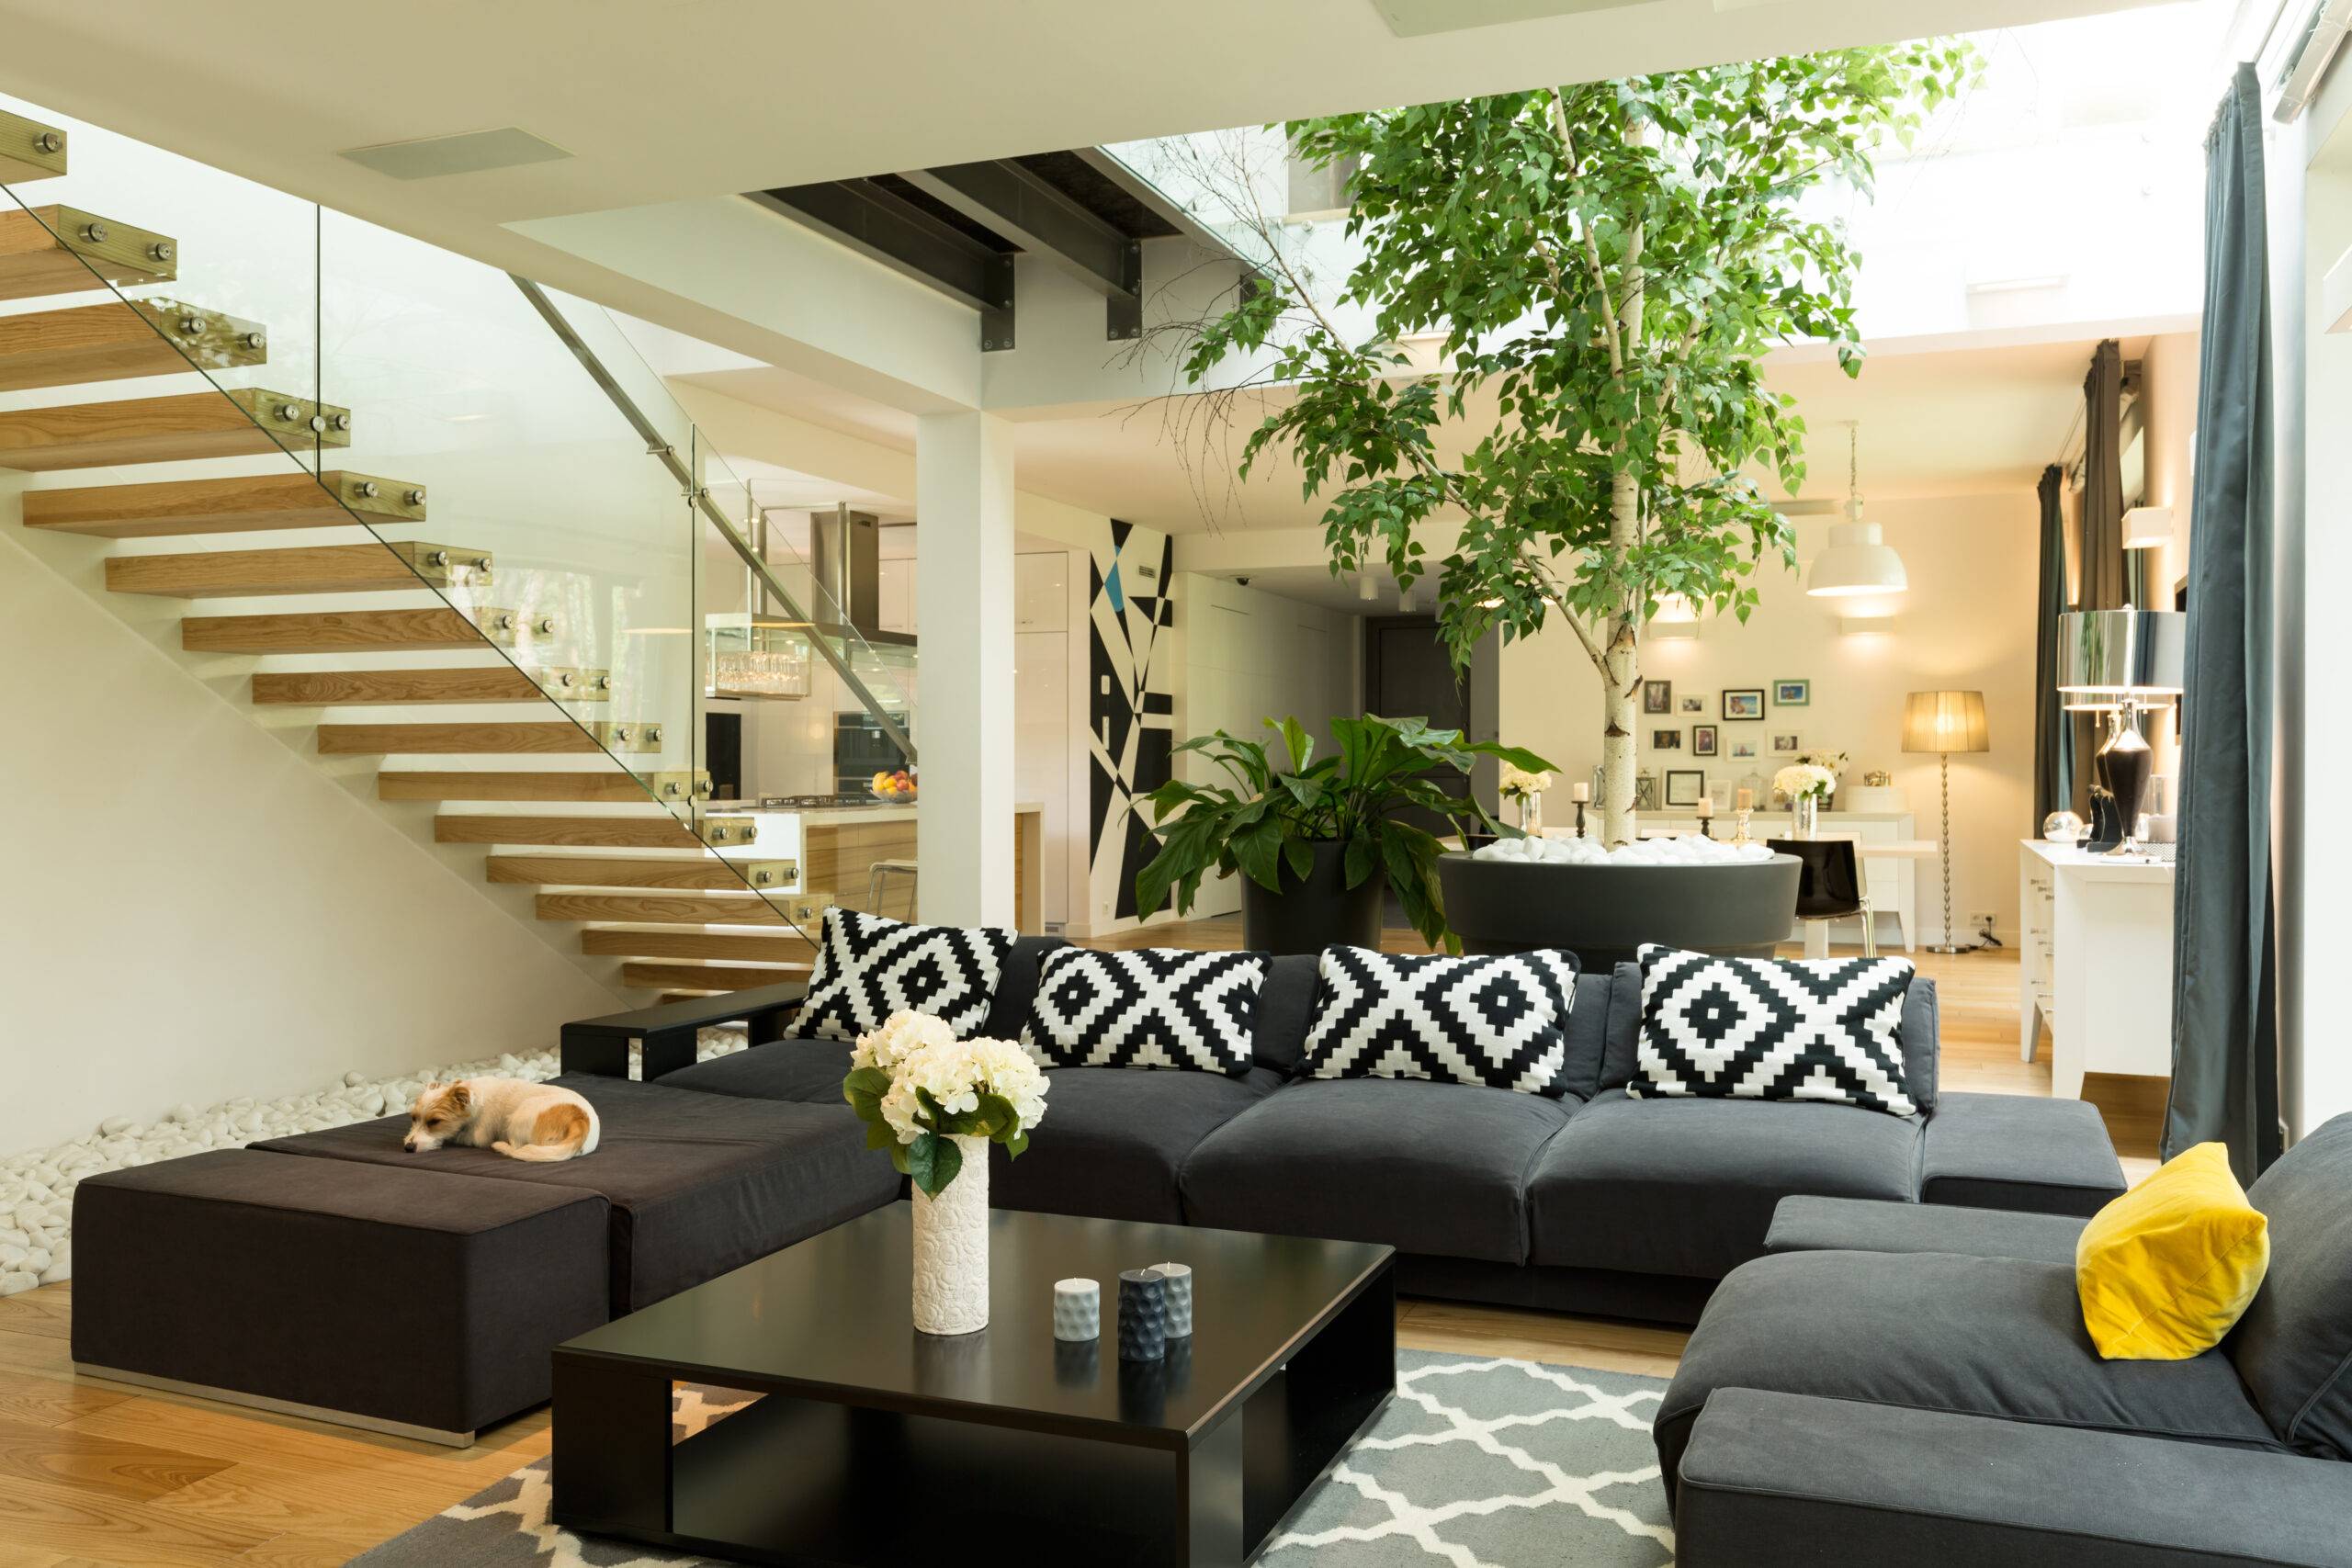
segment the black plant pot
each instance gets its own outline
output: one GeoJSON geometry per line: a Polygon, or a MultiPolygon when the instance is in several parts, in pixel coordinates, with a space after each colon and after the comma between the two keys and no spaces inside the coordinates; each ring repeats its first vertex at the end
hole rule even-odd
{"type": "Polygon", "coordinates": [[[1633,960],[1642,943],[1655,942],[1726,956],[1770,957],[1792,929],[1801,866],[1795,857],[1777,853],[1769,861],[1712,865],[1590,865],[1479,859],[1449,852],[1437,863],[1449,925],[1470,953],[1506,953],[1556,947],[1574,951],[1586,973],[1605,972],[1617,962],[1633,960]]]}
{"type": "Polygon", "coordinates": [[[1377,948],[1381,932],[1387,877],[1378,869],[1355,889],[1346,887],[1342,840],[1310,842],[1315,864],[1303,881],[1281,863],[1278,876],[1283,891],[1272,892],[1247,876],[1242,877],[1244,942],[1250,949],[1280,954],[1317,953],[1332,944],[1377,948]]]}

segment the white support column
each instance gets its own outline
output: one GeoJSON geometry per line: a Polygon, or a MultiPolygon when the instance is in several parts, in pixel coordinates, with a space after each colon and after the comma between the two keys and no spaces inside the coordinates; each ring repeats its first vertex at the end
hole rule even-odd
{"type": "Polygon", "coordinates": [[[917,623],[921,647],[915,739],[922,778],[918,807],[919,909],[924,922],[1011,927],[1014,922],[1014,547],[1012,427],[1003,420],[974,412],[920,416],[917,426],[916,495],[918,523],[917,623]]]}

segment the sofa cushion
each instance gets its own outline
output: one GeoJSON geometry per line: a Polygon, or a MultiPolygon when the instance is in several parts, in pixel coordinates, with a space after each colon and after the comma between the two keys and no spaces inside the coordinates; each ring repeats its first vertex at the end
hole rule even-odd
{"type": "Polygon", "coordinates": [[[1630,1099],[1623,1089],[1598,1096],[1547,1148],[1530,1182],[1532,1258],[1544,1264],[1718,1278],[1763,1251],[1775,1208],[1782,1198],[1799,1194],[1913,1201],[1917,1195],[1917,1122],[1853,1107],[1799,1101],[1630,1099]]]}
{"type": "Polygon", "coordinates": [[[1004,929],[910,924],[831,905],[824,910],[814,964],[796,1028],[803,1035],[848,1042],[874,1030],[899,1010],[914,1010],[941,1018],[963,1039],[979,1035],[994,1017],[993,1005],[1015,933],[1004,929]]]}
{"type": "Polygon", "coordinates": [[[2248,1190],[2249,1201],[2268,1218],[2271,1262],[2267,1280],[2223,1348],[2279,1438],[2298,1451],[2337,1460],[2352,1460],[2352,1112],[2331,1119],[2285,1153],[2248,1190]]]}
{"type": "Polygon", "coordinates": [[[1624,1037],[1625,1076],[1632,1072],[1640,999],[1640,970],[1634,964],[1618,964],[1606,972],[1578,973],[1574,1004],[1566,1028],[1562,1085],[1568,1094],[1589,1100],[1603,1088],[1623,1084],[1623,1076],[1610,1083],[1608,1077],[1620,1033],[1624,1037]]]}
{"type": "Polygon", "coordinates": [[[740,1097],[845,1107],[842,1084],[849,1071],[853,1044],[835,1041],[796,1038],[771,1042],[703,1061],[661,1077],[660,1087],[740,1097]]]}
{"type": "Polygon", "coordinates": [[[1017,1040],[1036,990],[1044,959],[1072,945],[1061,937],[1036,935],[1017,935],[1004,955],[991,1008],[980,1032],[987,1038],[1017,1040]]]}
{"type": "Polygon", "coordinates": [[[2083,1217],[2089,1217],[2125,1190],[2126,1182],[2098,1108],[2082,1100],[2024,1095],[1956,1092],[1940,1096],[1922,1135],[1920,1196],[1923,1202],[2083,1217]]]}
{"type": "Polygon", "coordinates": [[[1528,1169],[1577,1109],[1577,1101],[1484,1088],[1404,1079],[1302,1080],[1282,1089],[1206,1137],[1184,1166],[1182,1181],[1186,1216],[1194,1224],[1390,1245],[1404,1252],[1518,1263],[1527,1259],[1525,1184],[1528,1169]]]}
{"type": "Polygon", "coordinates": [[[488,1149],[450,1147],[413,1155],[401,1147],[407,1117],[386,1118],[255,1145],[269,1151],[545,1185],[602,1194],[613,1206],[608,1250],[611,1309],[616,1315],[646,1305],[896,1199],[900,1181],[887,1157],[865,1149],[864,1128],[843,1104],[797,1104],[711,1094],[593,1075],[565,1075],[553,1081],[580,1092],[596,1108],[602,1129],[595,1153],[560,1163],[510,1160],[488,1149]]]}
{"type": "Polygon", "coordinates": [[[1565,1027],[1577,997],[1575,956],[1562,949],[1495,955],[1392,954],[1335,944],[1321,953],[1315,1020],[1305,1049],[1308,1074],[1322,1078],[1410,1078],[1556,1096],[1564,1092],[1565,1027]]]}
{"type": "Polygon", "coordinates": [[[1046,1112],[1020,1158],[1012,1159],[1001,1145],[990,1149],[990,1200],[998,1207],[1149,1223],[1182,1224],[1180,1175],[1185,1160],[1204,1137],[1272,1094],[1283,1082],[1280,1075],[1258,1067],[1238,1077],[1206,1073],[1146,1072],[1116,1067],[1054,1068],[1047,1073],[1046,1112]]]}
{"type": "Polygon", "coordinates": [[[1907,1117],[1917,1110],[1905,1087],[1899,1037],[1905,1000],[1915,966],[1902,958],[1792,960],[1730,958],[1650,943],[1639,949],[1644,978],[1638,1069],[1627,1090],[1639,1098],[1737,1098],[1841,1103],[1907,1117]]]}
{"type": "Polygon", "coordinates": [[[1780,1254],[1751,1261],[1723,1280],[1684,1351],[1677,1373],[1660,1404],[1655,1429],[1665,1474],[1675,1476],[1693,1423],[1714,1391],[1735,1387],[2271,1450],[2278,1446],[2226,1359],[2217,1352],[2174,1363],[2102,1359],[2083,1326],[2072,1267],[2018,1259],[1831,1251],[1780,1254]]]}
{"type": "Polygon", "coordinates": [[[1830,1250],[1892,1253],[1939,1252],[1977,1257],[2006,1257],[2073,1267],[2084,1222],[2074,1217],[1924,1203],[1799,1196],[1783,1200],[1777,1207],[1765,1244],[1771,1253],[1830,1250]]]}
{"type": "Polygon", "coordinates": [[[1318,953],[1270,955],[1260,994],[1253,1049],[1255,1064],[1290,1077],[1304,1071],[1305,1043],[1313,1018],[1319,967],[1318,953]]]}
{"type": "Polygon", "coordinates": [[[1263,953],[1155,949],[1095,951],[1069,948],[1046,956],[1019,1039],[1051,1067],[1134,1067],[1212,1071],[1238,1077],[1251,1071],[1256,1014],[1266,962],[1263,953]]]}
{"type": "MultiPolygon", "coordinates": [[[[1940,1103],[1939,1075],[1939,1003],[1935,981],[1915,975],[1905,994],[1900,1032],[1904,1058],[1905,1087],[1921,1111],[1933,1111],[1940,1103]]],[[[1640,975],[1638,964],[1622,964],[1616,966],[1616,1001],[1610,1018],[1599,1089],[1624,1087],[1638,1070],[1640,975]]]]}

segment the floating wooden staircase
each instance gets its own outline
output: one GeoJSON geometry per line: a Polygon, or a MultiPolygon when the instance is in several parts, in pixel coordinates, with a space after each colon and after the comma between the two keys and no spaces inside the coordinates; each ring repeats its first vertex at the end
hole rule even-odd
{"type": "MultiPolygon", "coordinates": [[[[773,984],[806,971],[814,952],[776,905],[747,888],[785,889],[799,875],[791,863],[754,857],[752,818],[704,813],[695,805],[707,781],[683,771],[630,772],[625,760],[662,750],[662,725],[613,716],[613,682],[606,667],[548,665],[531,657],[560,633],[551,616],[491,604],[505,586],[489,552],[462,544],[373,537],[372,529],[420,529],[428,520],[425,486],[395,477],[332,467],[315,474],[289,466],[287,471],[59,484],[22,493],[28,529],[116,541],[188,537],[188,549],[143,554],[136,544],[104,558],[105,586],[113,592],[186,601],[415,594],[416,604],[187,615],[179,622],[183,651],[205,656],[348,655],[334,669],[267,668],[251,673],[250,699],[258,711],[322,710],[315,748],[324,757],[474,757],[480,768],[377,773],[379,801],[432,804],[436,843],[481,847],[490,883],[538,886],[535,917],[580,926],[582,956],[617,960],[621,983],[675,995],[773,984]],[[341,708],[431,708],[526,704],[540,716],[340,718],[341,708]],[[298,529],[345,529],[354,541],[259,547],[239,536],[298,529]],[[448,668],[410,654],[496,654],[498,661],[448,668]],[[605,766],[537,772],[527,758],[578,758],[605,766]]],[[[0,320],[0,393],[61,392],[40,406],[0,411],[0,467],[36,474],[227,458],[311,457],[350,447],[360,430],[352,410],[261,387],[212,387],[112,398],[74,389],[201,371],[267,378],[269,326],[159,293],[126,299],[110,291],[173,284],[181,256],[175,238],[62,203],[0,212],[0,300],[44,302],[0,320]]],[[[65,173],[66,133],[0,111],[0,184],[13,186],[65,173]]]]}

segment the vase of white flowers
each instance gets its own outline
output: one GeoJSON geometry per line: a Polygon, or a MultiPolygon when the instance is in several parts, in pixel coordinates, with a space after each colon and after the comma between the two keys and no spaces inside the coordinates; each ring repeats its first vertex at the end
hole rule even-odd
{"type": "Polygon", "coordinates": [[[1779,769],[1773,779],[1774,789],[1791,798],[1794,821],[1794,838],[1808,840],[1817,836],[1819,811],[1836,791],[1838,775],[1831,769],[1815,762],[1803,761],[1779,769]]]}
{"type": "Polygon", "coordinates": [[[1001,1143],[1017,1158],[1046,1110],[1046,1076],[1022,1045],[989,1038],[959,1041],[946,1023],[928,1015],[902,1010],[856,1042],[843,1095],[867,1129],[867,1147],[888,1149],[898,1170],[910,1178],[913,1190],[912,1315],[916,1329],[939,1336],[967,1334],[985,1327],[989,1320],[989,1143],[1001,1143]]]}
{"type": "Polygon", "coordinates": [[[1555,776],[1548,771],[1529,771],[1507,762],[1501,768],[1498,791],[1502,797],[1517,804],[1521,831],[1532,836],[1541,834],[1542,795],[1553,785],[1555,776]]]}

